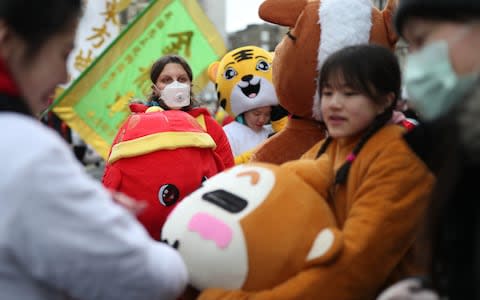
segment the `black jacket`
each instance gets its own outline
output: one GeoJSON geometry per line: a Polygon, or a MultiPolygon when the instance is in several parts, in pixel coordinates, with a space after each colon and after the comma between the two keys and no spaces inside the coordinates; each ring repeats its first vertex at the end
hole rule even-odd
{"type": "Polygon", "coordinates": [[[428,213],[426,237],[431,240],[431,267],[430,271],[434,286],[441,294],[448,296],[448,300],[480,299],[480,167],[480,150],[477,145],[480,141],[480,86],[474,91],[450,113],[441,119],[430,123],[423,123],[410,132],[404,137],[411,147],[422,159],[437,177],[437,181],[432,196],[431,207],[428,213]]]}

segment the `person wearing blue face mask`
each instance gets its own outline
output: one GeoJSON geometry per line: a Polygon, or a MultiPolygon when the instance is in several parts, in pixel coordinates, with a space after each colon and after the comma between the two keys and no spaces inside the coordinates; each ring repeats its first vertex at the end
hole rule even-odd
{"type": "Polygon", "coordinates": [[[480,203],[477,199],[478,174],[480,169],[480,0],[401,0],[394,19],[397,31],[409,44],[410,50],[404,70],[404,82],[412,105],[423,122],[404,137],[410,146],[436,175],[437,181],[431,196],[431,204],[421,239],[424,243],[422,251],[428,272],[423,280],[409,279],[398,283],[385,291],[377,300],[413,299],[480,299],[480,203]]]}

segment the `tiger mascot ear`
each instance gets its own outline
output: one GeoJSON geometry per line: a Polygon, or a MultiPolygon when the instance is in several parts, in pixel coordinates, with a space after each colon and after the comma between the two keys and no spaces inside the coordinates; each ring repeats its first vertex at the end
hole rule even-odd
{"type": "Polygon", "coordinates": [[[218,71],[219,61],[215,61],[210,64],[207,71],[209,79],[213,82],[217,81],[216,80],[217,73],[218,71]]]}

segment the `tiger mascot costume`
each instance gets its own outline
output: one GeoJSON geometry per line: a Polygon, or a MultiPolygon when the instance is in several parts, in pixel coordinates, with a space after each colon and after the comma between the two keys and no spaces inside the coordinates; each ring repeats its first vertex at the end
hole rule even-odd
{"type": "Polygon", "coordinates": [[[235,157],[236,164],[244,163],[249,160],[252,150],[274,132],[278,132],[286,123],[286,117],[288,113],[279,106],[277,96],[272,81],[272,66],[273,54],[259,47],[250,45],[231,50],[221,60],[211,63],[208,69],[208,74],[211,81],[215,83],[219,104],[228,114],[235,118],[235,121],[223,127],[229,140],[235,157]],[[259,132],[256,132],[245,124],[243,117],[244,112],[271,105],[272,109],[270,124],[259,132]]]}

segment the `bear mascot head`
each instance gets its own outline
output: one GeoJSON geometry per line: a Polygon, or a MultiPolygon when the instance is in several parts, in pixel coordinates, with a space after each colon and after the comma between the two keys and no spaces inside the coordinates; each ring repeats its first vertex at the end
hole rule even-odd
{"type": "Polygon", "coordinates": [[[389,0],[384,9],[380,10],[375,7],[371,0],[264,0],[259,9],[259,15],[263,20],[276,24],[289,27],[289,31],[276,48],[272,67],[273,79],[280,105],[286,109],[292,116],[283,130],[268,140],[253,154],[252,161],[259,161],[279,164],[291,160],[297,159],[326,135],[319,111],[319,98],[316,78],[323,62],[330,54],[346,46],[365,43],[375,43],[393,49],[398,38],[392,24],[392,15],[397,5],[397,0],[389,0]]]}
{"type": "MultiPolygon", "coordinates": [[[[202,187],[188,196],[171,212],[163,229],[162,235],[163,241],[175,247],[183,257],[189,271],[190,283],[206,299],[248,299],[246,295],[279,289],[278,294],[303,288],[298,280],[320,266],[333,263],[343,248],[343,238],[336,226],[336,221],[326,201],[333,179],[332,162],[326,155],[316,160],[302,160],[289,162],[280,166],[266,163],[252,163],[242,164],[217,174],[203,183],[202,187]],[[245,297],[234,297],[235,293],[241,293],[245,297]],[[233,296],[223,298],[228,294],[233,296]]],[[[318,299],[312,294],[310,299],[318,299]]],[[[283,299],[274,297],[268,299],[283,299]]]]}
{"type": "Polygon", "coordinates": [[[103,184],[108,188],[125,194],[140,201],[145,201],[147,205],[137,217],[154,239],[159,240],[161,236],[161,230],[168,214],[184,197],[199,187],[205,179],[211,177],[224,168],[219,156],[214,152],[215,143],[208,133],[204,131],[195,118],[185,112],[178,110],[161,111],[158,107],[153,107],[144,112],[145,106],[138,104],[132,104],[130,108],[133,112],[120,128],[113,142],[102,180],[103,184]]]}

